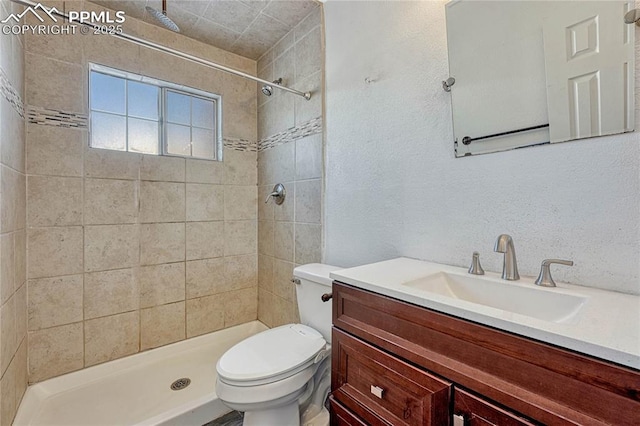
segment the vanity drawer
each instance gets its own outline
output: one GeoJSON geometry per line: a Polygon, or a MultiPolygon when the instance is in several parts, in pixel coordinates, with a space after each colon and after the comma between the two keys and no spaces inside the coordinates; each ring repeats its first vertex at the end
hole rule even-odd
{"type": "Polygon", "coordinates": [[[335,328],[332,334],[332,382],[333,396],[341,403],[355,413],[369,424],[414,425],[428,425],[441,426],[449,424],[448,414],[451,389],[451,384],[427,373],[335,328]]]}
{"type": "Polygon", "coordinates": [[[329,399],[332,414],[331,417],[331,426],[367,426],[367,424],[361,420],[352,413],[341,404],[335,400],[334,396],[330,396],[329,399]]]}

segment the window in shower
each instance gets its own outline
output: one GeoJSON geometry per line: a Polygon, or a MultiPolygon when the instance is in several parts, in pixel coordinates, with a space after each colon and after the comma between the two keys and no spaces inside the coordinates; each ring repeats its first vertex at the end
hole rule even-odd
{"type": "Polygon", "coordinates": [[[178,156],[216,160],[220,160],[222,149],[221,126],[221,96],[184,86],[94,64],[90,65],[90,118],[90,147],[148,154],[178,156]]]}

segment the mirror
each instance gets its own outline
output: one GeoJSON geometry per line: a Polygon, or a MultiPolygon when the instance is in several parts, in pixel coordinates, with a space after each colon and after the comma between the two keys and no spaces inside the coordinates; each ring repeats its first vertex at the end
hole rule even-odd
{"type": "Polygon", "coordinates": [[[453,0],[446,5],[446,14],[450,77],[442,86],[451,93],[456,157],[465,156],[632,131],[634,127],[634,25],[625,24],[625,15],[633,9],[630,1],[505,1],[453,0]]]}

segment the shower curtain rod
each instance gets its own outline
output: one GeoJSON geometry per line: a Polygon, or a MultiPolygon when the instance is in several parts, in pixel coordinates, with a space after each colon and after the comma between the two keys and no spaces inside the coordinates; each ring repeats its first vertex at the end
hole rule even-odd
{"type": "MultiPolygon", "coordinates": [[[[238,70],[231,68],[164,46],[123,32],[124,33],[114,33],[109,35],[129,41],[144,47],[165,53],[228,73],[232,74],[260,83],[269,85],[274,88],[281,90],[303,97],[307,100],[311,99],[311,92],[303,92],[280,85],[274,84],[270,81],[259,78],[238,70]]],[[[12,0],[10,1],[30,7],[36,7],[39,3],[28,0],[12,0]]],[[[52,14],[70,21],[68,14],[59,11],[54,8],[48,11],[52,14]]],[[[82,22],[77,23],[95,29],[100,29],[100,26],[92,23],[82,22]]]]}

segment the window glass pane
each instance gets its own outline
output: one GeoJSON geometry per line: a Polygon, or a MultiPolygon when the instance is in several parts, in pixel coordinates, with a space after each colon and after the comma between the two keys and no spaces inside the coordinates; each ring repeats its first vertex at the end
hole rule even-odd
{"type": "Polygon", "coordinates": [[[158,131],[159,127],[159,123],[156,121],[128,118],[128,135],[129,151],[136,152],[140,152],[150,154],[158,154],[158,139],[159,135],[158,131]]]}
{"type": "Polygon", "coordinates": [[[97,110],[122,114],[126,113],[125,104],[125,79],[110,76],[92,71],[91,76],[90,101],[92,110],[97,110]]]}
{"type": "Polygon", "coordinates": [[[169,91],[167,93],[167,121],[169,122],[181,124],[190,125],[190,96],[189,96],[169,91]]]}
{"type": "Polygon", "coordinates": [[[136,117],[158,120],[158,94],[159,90],[157,86],[130,81],[128,81],[127,96],[128,94],[128,115],[136,117]]]}
{"type": "Polygon", "coordinates": [[[191,154],[191,148],[190,127],[168,123],[166,135],[167,151],[168,154],[190,156],[191,154]]]}
{"type": "Polygon", "coordinates": [[[194,97],[192,100],[192,125],[195,126],[208,129],[213,129],[214,117],[214,105],[213,101],[207,100],[202,99],[194,97]]]}
{"type": "Polygon", "coordinates": [[[192,128],[193,141],[192,145],[193,151],[192,156],[200,158],[205,158],[214,159],[214,134],[212,130],[202,129],[196,128],[192,128]]]}
{"type": "Polygon", "coordinates": [[[118,150],[126,150],[126,117],[96,112],[91,112],[91,147],[118,150]]]}

